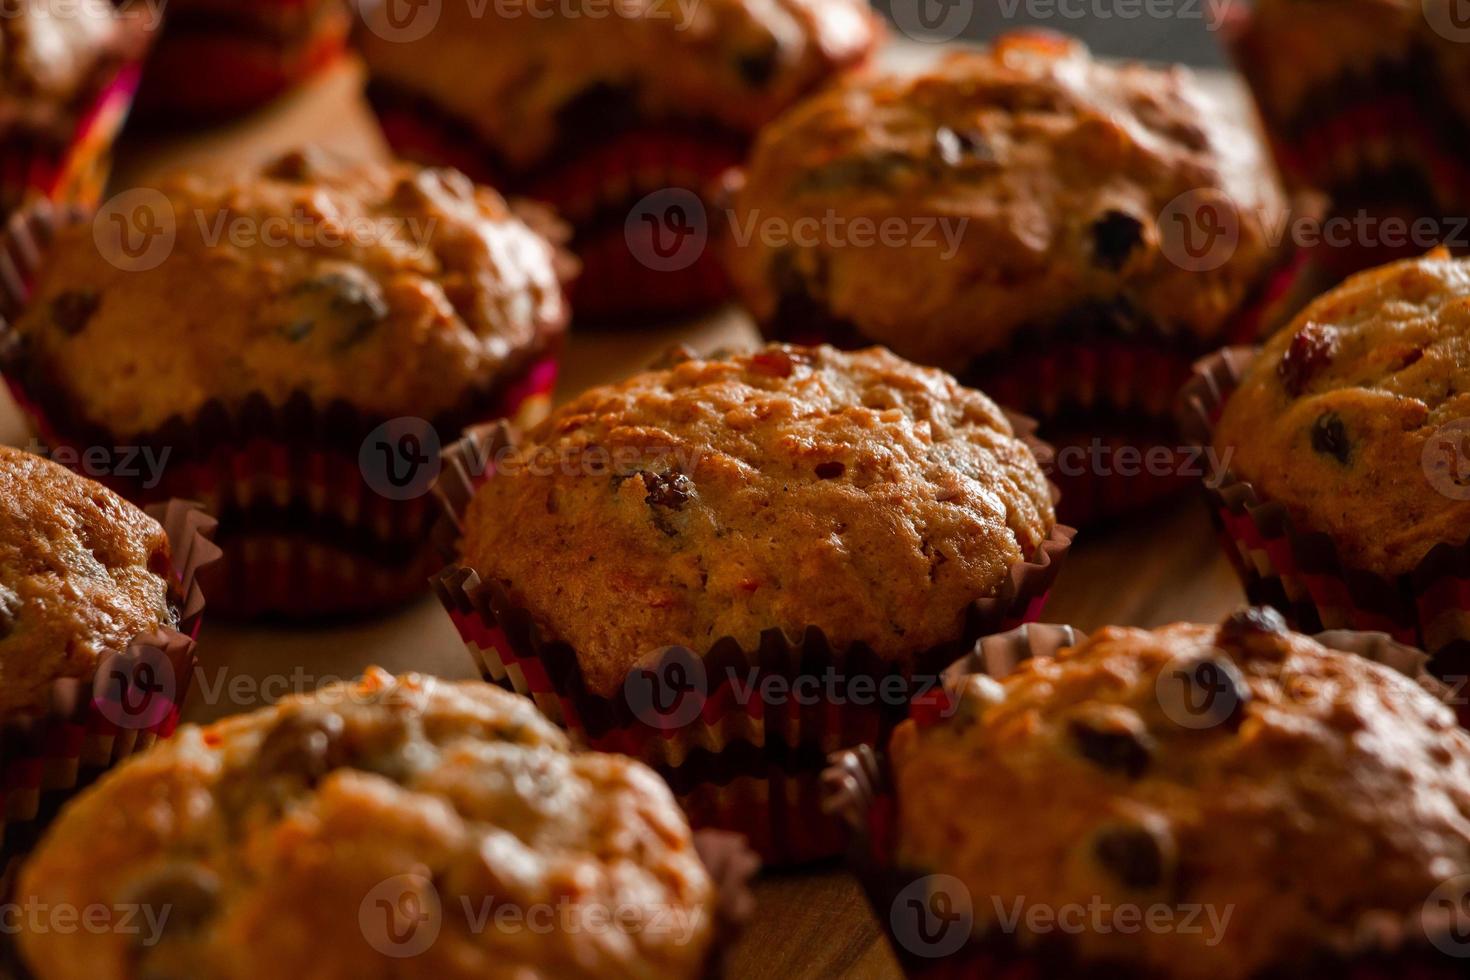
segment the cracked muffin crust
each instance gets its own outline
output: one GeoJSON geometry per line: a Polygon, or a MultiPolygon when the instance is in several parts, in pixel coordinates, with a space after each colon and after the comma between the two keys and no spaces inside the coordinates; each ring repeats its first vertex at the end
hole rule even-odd
{"type": "Polygon", "coordinates": [[[881,34],[877,18],[861,0],[705,0],[693,4],[674,0],[627,0],[603,9],[603,16],[532,1],[518,16],[487,16],[464,3],[445,4],[435,25],[422,38],[410,39],[370,29],[361,32],[360,45],[375,82],[421,96],[466,125],[514,172],[524,171],[558,147],[578,140],[581,128],[604,129],[631,117],[647,120],[709,120],[735,132],[751,134],[791,102],[838,71],[865,59],[881,34]]]}
{"type": "Polygon", "coordinates": [[[966,678],[953,716],[923,729],[908,721],[894,735],[890,754],[898,803],[896,861],[902,867],[953,874],[970,890],[977,931],[1000,928],[999,916],[1020,909],[1167,907],[1178,924],[1189,908],[1200,908],[1194,928],[1083,929],[1067,937],[1081,960],[1126,968],[1124,975],[1223,980],[1268,975],[1348,975],[1308,970],[1314,953],[1346,954],[1396,926],[1422,938],[1421,913],[1441,885],[1470,869],[1470,739],[1435,693],[1393,669],[1289,632],[1274,611],[1248,608],[1216,626],[1177,624],[1152,631],[1111,627],[1053,658],[1035,657],[1001,682],[982,674],[966,678]]]}
{"type": "Polygon", "coordinates": [[[650,770],[622,756],[570,752],[566,736],[538,713],[531,701],[482,683],[453,683],[371,670],[361,682],[334,685],[206,728],[185,726],[174,738],[116,770],[66,810],[21,873],[16,893],[31,901],[78,908],[136,905],[172,911],[151,944],[113,929],[87,934],[24,931],[18,941],[37,980],[218,980],[264,976],[502,978],[699,977],[713,940],[715,887],[695,851],[690,831],[666,786],[650,770]],[[642,929],[620,928],[618,918],[593,919],[600,909],[641,917],[642,929]],[[529,927],[538,908],[552,909],[552,929],[529,927]],[[507,926],[506,910],[520,910],[522,927],[507,926]],[[411,943],[417,955],[392,959],[411,943]],[[405,921],[388,925],[395,907],[405,921]]]}
{"type": "MultiPolygon", "coordinates": [[[[1304,528],[1329,535],[1344,565],[1388,576],[1410,573],[1437,544],[1461,545],[1470,527],[1470,492],[1447,491],[1432,476],[1442,439],[1470,426],[1470,263],[1436,252],[1359,274],[1318,299],[1266,344],[1227,403],[1215,432],[1214,445],[1236,476],[1252,483],[1264,498],[1284,505],[1304,528]]],[[[1440,447],[1451,455],[1450,478],[1465,481],[1463,448],[1455,440],[1440,447]]]]}
{"type": "Polygon", "coordinates": [[[28,362],[43,372],[86,421],[122,435],[151,431],[177,415],[189,420],[213,399],[234,405],[259,392],[277,407],[299,392],[321,406],[340,400],[368,415],[436,417],[451,412],[553,344],[568,319],[554,246],[518,217],[500,196],[455,172],[400,165],[349,165],[313,151],[301,150],[236,179],[181,175],[160,188],[170,207],[155,207],[155,227],[175,231],[171,248],[156,268],[140,271],[97,247],[91,222],[60,230],[18,328],[28,362]]]}
{"type": "Polygon", "coordinates": [[[800,104],[762,133],[735,194],[726,262],[738,293],[771,333],[790,337],[828,322],[918,361],[957,371],[1031,333],[1095,321],[1182,340],[1190,346],[1215,344],[1279,260],[1271,235],[1287,215],[1287,202],[1255,134],[1217,107],[1186,69],[1095,61],[1082,43],[1054,34],[1020,33],[1005,36],[984,52],[955,54],[920,76],[855,77],[800,104]],[[1183,232],[1205,233],[1203,214],[1218,205],[1237,216],[1238,239],[1227,260],[1207,270],[1191,264],[1183,232]],[[848,226],[857,219],[901,224],[901,247],[861,247],[834,232],[805,243],[793,235],[802,223],[831,218],[848,226]],[[790,243],[761,229],[792,228],[790,243]]]}
{"type": "Polygon", "coordinates": [[[753,353],[680,363],[588,392],[565,405],[511,448],[471,503],[465,522],[462,560],[485,580],[495,580],[550,633],[571,645],[594,693],[608,697],[642,657],[671,644],[701,653],[726,636],[753,650],[763,630],[779,629],[796,639],[809,625],[821,628],[836,649],[862,642],[885,660],[900,661],[961,635],[968,605],[999,592],[1015,564],[1032,559],[1055,525],[1048,485],[1031,451],[992,401],[939,371],[916,367],[879,348],[855,352],[773,345],[753,353]]]}
{"type": "Polygon", "coordinates": [[[163,528],[151,518],[103,487],[40,457],[0,446],[0,715],[9,717],[44,707],[55,679],[90,677],[107,655],[124,651],[135,638],[177,625],[177,615],[170,605],[170,548],[163,528]]]}

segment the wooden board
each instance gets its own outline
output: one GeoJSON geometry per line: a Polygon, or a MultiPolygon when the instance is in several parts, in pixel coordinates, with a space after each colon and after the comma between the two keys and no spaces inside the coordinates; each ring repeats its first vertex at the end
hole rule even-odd
{"type": "MultiPolygon", "coordinates": [[[[355,676],[370,664],[461,679],[475,676],[474,666],[436,602],[429,597],[382,620],[314,630],[292,630],[207,622],[201,646],[202,672],[190,701],[189,720],[208,721],[335,679],[355,676]]],[[[1201,503],[1188,499],[1141,519],[1084,538],[1073,552],[1047,610],[1047,619],[1090,629],[1111,623],[1151,626],[1182,620],[1215,621],[1243,601],[1243,594],[1218,549],[1201,503]]],[[[736,958],[734,976],[743,978],[898,977],[897,967],[853,880],[836,868],[768,875],[758,885],[759,911],[736,958]]],[[[132,139],[120,155],[115,189],[145,185],[163,172],[178,168],[235,169],[305,142],[317,142],[349,155],[376,158],[385,149],[359,94],[357,70],[348,67],[242,123],[200,134],[132,139]]],[[[754,344],[759,338],[748,318],[732,308],[704,319],[646,330],[573,334],[559,391],[563,395],[637,371],[673,344],[685,343],[701,351],[754,344]]],[[[12,405],[0,394],[0,440],[23,446],[28,436],[12,405]]],[[[934,49],[916,45],[894,50],[889,59],[903,66],[933,55],[934,49]]],[[[1234,112],[1245,105],[1233,78],[1215,78],[1234,112]]]]}

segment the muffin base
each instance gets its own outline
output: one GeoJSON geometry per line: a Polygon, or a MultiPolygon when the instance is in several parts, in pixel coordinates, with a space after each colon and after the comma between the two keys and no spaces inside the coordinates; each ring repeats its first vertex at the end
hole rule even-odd
{"type": "MultiPolygon", "coordinates": [[[[933,979],[1034,980],[1038,977],[1065,977],[1089,980],[1168,980],[1167,973],[1151,973],[1130,963],[1086,959],[1064,933],[1031,938],[999,931],[973,936],[964,922],[966,895],[927,890],[922,883],[934,873],[896,864],[897,806],[885,752],[862,746],[835,754],[822,776],[824,809],[840,820],[850,833],[848,859],[907,977],[933,979]]],[[[1367,946],[1351,954],[1305,951],[1300,958],[1263,971],[1261,978],[1328,980],[1393,980],[1410,976],[1419,980],[1446,980],[1463,975],[1463,962],[1440,953],[1428,944],[1427,925],[1417,916],[1375,936],[1381,945],[1367,946]]],[[[914,704],[915,721],[924,726],[937,717],[950,688],[968,675],[982,672],[1001,680],[1031,657],[1047,657],[1085,640],[1085,634],[1066,626],[1032,624],[986,639],[945,672],[945,688],[914,704]]],[[[1427,657],[1377,634],[1333,632],[1316,637],[1324,645],[1371,659],[1434,686],[1426,675],[1427,657]]],[[[1454,925],[1452,916],[1443,923],[1446,931],[1454,925]]]]}
{"type": "Polygon", "coordinates": [[[744,158],[747,137],[710,123],[693,120],[679,126],[634,120],[620,125],[567,126],[584,135],[564,143],[534,167],[516,171],[495,149],[484,144],[468,123],[454,118],[427,99],[374,80],[366,91],[388,143],[397,155],[426,165],[455,167],[479,182],[551,205],[573,229],[571,248],[582,262],[582,273],[570,290],[577,319],[606,324],[634,323],[641,318],[694,313],[711,307],[728,296],[728,284],[715,250],[705,246],[719,225],[716,187],[721,177],[744,158]]]}
{"type": "MultiPolygon", "coordinates": [[[[45,247],[57,222],[81,219],[49,208],[30,208],[0,238],[0,367],[13,395],[46,444],[82,459],[84,447],[135,446],[167,462],[158,484],[145,487],[143,477],[99,476],[98,480],[129,499],[144,503],[175,497],[198,500],[218,519],[227,557],[205,577],[215,611],[228,616],[302,619],[377,613],[423,593],[440,562],[431,539],[438,512],[428,497],[428,478],[417,498],[392,500],[369,485],[361,461],[365,438],[392,420],[370,415],[340,401],[320,406],[300,392],[279,406],[256,394],[237,404],[211,401],[192,418],[177,417],[153,432],[116,434],[82,417],[61,393],[66,390],[33,361],[5,318],[25,307],[26,283],[44,259],[45,247]]],[[[546,414],[556,377],[558,345],[553,341],[539,349],[523,351],[504,367],[503,378],[469,394],[455,410],[423,423],[443,438],[479,421],[507,417],[528,425],[546,414]]]]}
{"type": "MultiPolygon", "coordinates": [[[[1411,573],[1391,578],[1344,564],[1329,536],[1297,523],[1284,505],[1270,501],[1249,482],[1230,472],[1219,487],[1206,487],[1207,502],[1221,541],[1252,603],[1276,607],[1295,629],[1305,632],[1333,629],[1375,630],[1430,653],[1433,672],[1444,678],[1470,675],[1470,542],[1437,545],[1411,573]]],[[[1200,361],[1180,400],[1180,425],[1188,438],[1209,446],[1222,409],[1257,354],[1253,347],[1227,349],[1200,361]]],[[[1461,707],[1462,718],[1470,719],[1470,707],[1461,707]]]]}
{"type": "Polygon", "coordinates": [[[446,451],[444,471],[436,492],[447,513],[438,535],[450,564],[434,582],[439,597],[486,680],[531,697],[546,716],[566,728],[581,746],[630,755],[653,767],[669,781],[696,826],[745,831],[769,864],[792,865],[834,856],[842,849],[841,828],[821,813],[816,782],[827,754],[845,746],[881,741],[906,714],[907,698],[880,697],[876,692],[898,688],[906,693],[936,684],[939,672],[983,636],[1037,617],[1075,532],[1059,524],[1032,560],[1014,566],[1000,595],[973,602],[960,637],[921,653],[907,666],[883,660],[864,646],[834,649],[820,629],[811,626],[795,639],[770,629],[751,650],[727,636],[699,655],[682,648],[669,648],[639,667],[619,693],[605,698],[588,688],[575,649],[548,635],[497,581],[483,581],[455,555],[463,516],[488,461],[512,444],[509,429],[502,424],[477,430],[446,451]],[[765,697],[766,684],[781,692],[815,692],[765,697]]]}
{"type": "Polygon", "coordinates": [[[221,555],[210,539],[216,524],[197,505],[176,500],[149,508],[149,513],[165,527],[173,558],[170,580],[171,598],[179,611],[179,626],[136,638],[124,652],[105,658],[90,677],[57,680],[51,684],[46,711],[0,720],[0,862],[30,849],[60,807],[115,764],[172,734],[193,681],[195,643],[204,608],[204,596],[198,576],[221,555]]]}

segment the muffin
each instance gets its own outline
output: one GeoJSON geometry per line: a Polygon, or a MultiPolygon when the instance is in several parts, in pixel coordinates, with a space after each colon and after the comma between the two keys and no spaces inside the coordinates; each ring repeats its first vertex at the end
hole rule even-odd
{"type": "Polygon", "coordinates": [[[390,143],[402,157],[459,167],[477,179],[546,201],[574,226],[573,246],[586,268],[572,295],[579,318],[613,320],[696,310],[723,298],[727,288],[716,257],[703,247],[718,222],[711,193],[721,173],[742,160],[754,133],[793,101],[870,56],[881,35],[878,19],[862,0],[714,0],[684,7],[641,0],[585,10],[563,4],[493,5],[488,11],[457,3],[420,7],[412,17],[394,19],[386,0],[367,0],[360,46],[370,73],[369,93],[390,143]]]}
{"type": "MultiPolygon", "coordinates": [[[[1455,0],[1260,0],[1251,8],[1233,10],[1229,37],[1270,131],[1282,169],[1291,180],[1329,193],[1342,216],[1366,214],[1411,219],[1432,215],[1450,219],[1470,213],[1470,93],[1470,28],[1457,13],[1455,0]]],[[[1349,272],[1398,257],[1375,241],[1333,251],[1334,258],[1349,272]]]]}
{"type": "Polygon", "coordinates": [[[686,360],[577,397],[525,435],[484,429],[450,452],[441,492],[461,533],[454,564],[439,578],[440,595],[488,677],[528,694],[586,744],[639,756],[668,779],[697,825],[742,829],[768,860],[788,863],[833,854],[842,842],[819,816],[816,781],[827,751],[875,738],[903,716],[909,699],[981,635],[1035,615],[1073,533],[1055,522],[1051,494],[1032,449],[990,399],[936,370],[915,367],[878,348],[856,352],[774,345],[749,354],[686,360]],[[475,491],[472,478],[493,471],[475,491]]]}
{"type": "Polygon", "coordinates": [[[441,440],[473,421],[544,413],[567,313],[556,248],[496,195],[453,171],[342,163],[313,152],[297,152],[238,177],[181,176],[139,194],[132,212],[51,228],[46,221],[20,256],[45,252],[11,330],[5,374],[52,445],[144,447],[162,464],[150,480],[114,480],[120,492],[143,501],[174,495],[203,500],[219,518],[229,557],[213,591],[231,613],[309,615],[369,611],[422,592],[437,562],[427,538],[435,513],[427,498],[441,440]],[[156,234],[116,236],[118,216],[156,234]]]}
{"type": "Polygon", "coordinates": [[[108,0],[15,0],[0,18],[0,147],[0,225],[27,200],[42,198],[64,203],[93,203],[101,191],[109,171],[111,146],[128,113],[138,82],[137,62],[144,43],[143,20],[117,12],[108,0]]]}
{"type": "Polygon", "coordinates": [[[204,603],[193,576],[215,553],[204,536],[210,527],[198,511],[178,503],[158,511],[161,523],[98,484],[35,455],[0,446],[0,678],[0,724],[5,732],[0,774],[5,790],[0,816],[0,845],[6,858],[25,847],[58,804],[103,769],[173,731],[193,670],[193,639],[204,603]]]}
{"type": "Polygon", "coordinates": [[[269,103],[335,61],[344,53],[352,18],[343,0],[168,0],[164,29],[151,55],[139,99],[139,111],[155,122],[216,120],[244,113],[269,103]]]}
{"type": "Polygon", "coordinates": [[[1041,422],[1041,435],[1059,448],[1056,470],[1070,522],[1086,521],[1147,504],[1180,485],[1169,406],[1193,359],[1233,337],[1251,337],[1290,295],[1288,275],[1297,271],[1279,238],[1289,203],[1252,130],[1216,106],[1186,69],[1095,61],[1083,44],[1056,34],[1009,34],[984,51],[952,55],[922,75],[854,78],[799,105],[760,135],[744,174],[734,181],[726,260],[736,290],[770,338],[886,345],[903,357],[944,368],[1041,422]],[[1126,457],[1152,451],[1155,462],[1141,468],[1126,457]]]}
{"type": "Polygon", "coordinates": [[[109,928],[71,935],[22,928],[17,942],[36,980],[237,977],[269,975],[333,977],[411,975],[451,978],[704,976],[716,951],[730,885],[707,868],[674,799],[653,772],[626,757],[571,752],[566,738],[524,699],[478,682],[453,684],[411,674],[397,678],[375,669],[359,682],[339,683],[209,727],[185,726],[168,742],[117,771],[68,808],[19,874],[16,900],[51,907],[126,909],[172,910],[160,927],[134,936],[109,928]]]}
{"type": "Polygon", "coordinates": [[[943,961],[943,975],[1128,977],[1227,980],[1267,977],[1462,977],[1464,940],[1453,931],[1463,885],[1470,880],[1470,739],[1444,701],[1451,692],[1423,674],[1424,654],[1369,634],[1294,635],[1271,609],[1246,609],[1219,626],[1176,624],[1152,631],[1110,626],[1089,639],[1065,627],[1038,627],[992,640],[952,672],[944,712],[899,726],[888,749],[887,769],[849,757],[828,773],[833,805],[858,818],[872,850],[858,855],[870,885],[884,866],[890,881],[873,893],[901,960],[912,966],[943,961]],[[935,932],[913,928],[943,902],[950,913],[935,932]]]}
{"type": "Polygon", "coordinates": [[[1206,362],[1187,399],[1196,430],[1228,467],[1227,480],[1209,496],[1252,600],[1278,606],[1298,628],[1376,628],[1446,659],[1442,669],[1454,673],[1470,650],[1470,609],[1462,585],[1470,564],[1470,480],[1465,439],[1470,427],[1470,263],[1438,252],[1357,275],[1315,301],[1255,355],[1243,351],[1206,362]]]}

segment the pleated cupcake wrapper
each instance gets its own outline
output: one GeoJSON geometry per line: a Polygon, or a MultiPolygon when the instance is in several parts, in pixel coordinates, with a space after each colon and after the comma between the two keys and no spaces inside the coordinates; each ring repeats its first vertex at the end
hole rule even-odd
{"type": "MultiPolygon", "coordinates": [[[[1206,486],[1207,499],[1221,540],[1252,602],[1275,607],[1299,630],[1344,629],[1376,630],[1431,653],[1438,675],[1451,678],[1470,673],[1470,542],[1437,545],[1410,574],[1389,577],[1344,565],[1330,537],[1297,523],[1284,505],[1268,500],[1249,482],[1228,471],[1220,486],[1206,486]]],[[[1194,377],[1180,396],[1180,424],[1187,437],[1202,446],[1210,446],[1222,408],[1257,355],[1255,348],[1238,347],[1201,359],[1194,377]]]]}
{"type": "MultiPolygon", "coordinates": [[[[1031,561],[1016,564],[998,596],[975,601],[967,613],[962,637],[918,655],[910,667],[885,661],[863,646],[835,650],[820,629],[811,626],[795,639],[769,629],[752,650],[727,636],[699,655],[677,646],[656,652],[641,664],[623,690],[608,698],[594,693],[585,682],[575,650],[546,634],[499,582],[481,580],[474,570],[458,564],[457,550],[465,512],[488,465],[514,444],[510,427],[500,424],[475,430],[446,452],[437,494],[447,513],[438,535],[450,564],[435,581],[436,591],[486,679],[532,698],[542,711],[589,748],[632,755],[657,769],[684,801],[697,825],[750,831],[768,862],[789,864],[831,856],[840,849],[840,839],[825,831],[813,781],[827,753],[848,745],[879,741],[905,714],[908,693],[938,680],[938,672],[979,637],[1037,617],[1075,532],[1059,525],[1031,561]],[[660,705],[666,680],[675,700],[660,705]],[[767,697],[765,685],[775,685],[781,694],[767,697]],[[810,825],[809,832],[786,833],[810,825]]],[[[1029,438],[1029,422],[1015,418],[1017,427],[1041,454],[1047,449],[1029,438]]]]}
{"type": "Polygon", "coordinates": [[[198,576],[221,555],[210,539],[216,524],[194,503],[175,500],[149,508],[149,513],[164,526],[171,546],[170,593],[179,614],[179,626],[135,638],[125,651],[103,658],[92,675],[52,681],[43,709],[0,720],[0,858],[7,858],[29,847],[59,806],[106,769],[173,733],[193,681],[195,643],[205,604],[198,576]]]}
{"type": "MultiPolygon", "coordinates": [[[[212,400],[191,419],[176,418],[152,432],[120,437],[81,417],[38,365],[32,363],[9,321],[24,309],[32,279],[40,267],[55,230],[62,222],[88,220],[82,211],[37,205],[16,216],[0,239],[0,366],[13,396],[51,450],[71,450],[70,459],[82,460],[87,447],[139,446],[166,463],[155,487],[143,475],[97,475],[95,479],[131,500],[145,503],[175,497],[197,500],[222,520],[220,539],[227,545],[225,560],[208,574],[215,611],[238,616],[278,615],[297,617],[371,612],[421,593],[440,562],[430,540],[438,512],[426,493],[416,499],[394,500],[377,492],[365,478],[360,458],[364,438],[386,421],[339,401],[320,406],[300,392],[279,406],[256,394],[239,404],[212,400]]],[[[540,352],[527,351],[517,364],[507,365],[506,378],[471,394],[458,409],[431,423],[436,433],[458,433],[466,423],[504,417],[530,424],[547,414],[557,371],[556,344],[540,352]]]]}
{"type": "Polygon", "coordinates": [[[720,177],[743,158],[744,138],[693,123],[689,128],[648,125],[598,138],[591,137],[571,151],[561,150],[525,173],[510,172],[494,151],[484,147],[466,124],[449,119],[422,99],[406,98],[380,84],[369,85],[368,95],[389,144],[397,155],[431,165],[455,167],[480,182],[550,204],[573,228],[572,248],[583,264],[582,274],[572,286],[572,304],[579,318],[616,322],[641,316],[694,312],[713,306],[728,295],[728,284],[713,243],[724,220],[716,206],[715,188],[720,177]],[[665,207],[683,206],[683,196],[661,195],[685,189],[700,198],[704,215],[684,213],[689,224],[677,228],[663,224],[665,207]],[[687,235],[706,239],[696,256],[682,252],[687,235]],[[648,226],[634,210],[646,196],[659,194],[649,203],[648,226]]]}
{"type": "MultiPolygon", "coordinates": [[[[972,929],[973,919],[965,914],[965,903],[977,909],[983,900],[932,877],[938,872],[903,867],[897,863],[898,807],[886,753],[869,745],[835,753],[822,777],[823,807],[849,830],[848,859],[908,978],[982,978],[986,980],[1034,980],[1053,977],[1161,980],[1130,964],[1088,961],[1063,932],[1031,937],[998,929],[981,935],[972,929]]],[[[1452,960],[1428,946],[1428,930],[1451,930],[1455,913],[1447,912],[1442,921],[1431,921],[1418,915],[1375,933],[1370,945],[1350,953],[1325,953],[1308,960],[1308,968],[1294,962],[1265,972],[1262,977],[1373,980],[1437,980],[1463,976],[1464,960],[1452,960]]],[[[965,678],[978,672],[1002,681],[1030,659],[1054,657],[1060,650],[1085,642],[1086,634],[1070,626],[1032,623],[1003,634],[983,638],[968,655],[945,670],[943,687],[912,707],[916,725],[937,725],[961,697],[965,678]]],[[[1380,633],[1336,631],[1318,634],[1315,639],[1328,648],[1361,656],[1408,676],[1438,698],[1449,700],[1454,694],[1429,674],[1427,656],[1380,633]]]]}
{"type": "Polygon", "coordinates": [[[59,138],[55,132],[29,132],[23,127],[0,131],[0,221],[22,208],[31,200],[42,199],[57,203],[94,206],[100,198],[110,170],[111,148],[124,124],[138,88],[141,67],[136,60],[120,65],[98,92],[89,107],[80,116],[71,132],[59,138]]]}

